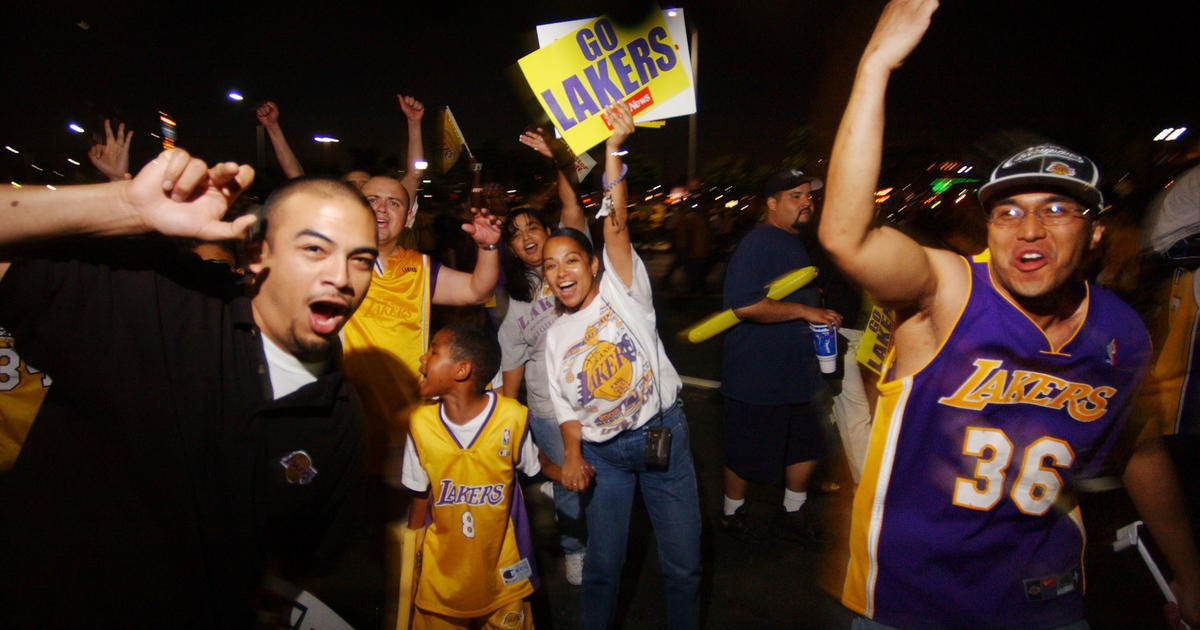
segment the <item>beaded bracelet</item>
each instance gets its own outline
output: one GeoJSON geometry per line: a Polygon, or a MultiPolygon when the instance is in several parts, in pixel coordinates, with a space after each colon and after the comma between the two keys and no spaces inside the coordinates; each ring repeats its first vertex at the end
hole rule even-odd
{"type": "Polygon", "coordinates": [[[607,181],[606,173],[602,173],[602,185],[605,193],[609,192],[615,185],[623,181],[628,171],[628,164],[622,164],[621,172],[615,181],[610,184],[607,181]]]}

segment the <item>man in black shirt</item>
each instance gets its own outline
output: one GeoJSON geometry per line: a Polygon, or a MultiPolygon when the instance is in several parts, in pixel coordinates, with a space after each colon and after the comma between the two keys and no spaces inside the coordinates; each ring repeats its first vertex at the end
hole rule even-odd
{"type": "Polygon", "coordinates": [[[267,201],[265,239],[249,266],[256,276],[248,292],[232,273],[181,253],[160,235],[206,239],[238,238],[254,223],[250,216],[223,223],[220,216],[253,176],[249,167],[226,163],[211,168],[178,149],[162,153],[131,180],[101,185],[0,192],[0,322],[11,331],[20,354],[55,375],[55,381],[0,495],[0,627],[246,627],[254,624],[251,601],[268,564],[289,576],[315,575],[331,566],[353,518],[365,464],[360,405],[337,368],[338,331],[366,294],[376,254],[374,217],[359,195],[336,181],[303,179],[285,186],[267,201]],[[104,237],[64,243],[62,236],[104,237]]]}

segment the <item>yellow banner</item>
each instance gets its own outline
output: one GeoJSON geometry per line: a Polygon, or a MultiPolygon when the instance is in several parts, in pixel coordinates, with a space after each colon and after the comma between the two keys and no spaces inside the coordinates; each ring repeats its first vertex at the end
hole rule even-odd
{"type": "Polygon", "coordinates": [[[617,100],[624,100],[632,108],[635,118],[690,86],[691,78],[680,62],[678,47],[671,40],[661,12],[656,7],[644,23],[634,26],[619,26],[607,17],[601,17],[519,60],[518,64],[539,102],[573,151],[580,154],[606,139],[612,132],[603,112],[608,105],[617,100]]]}
{"type": "Polygon", "coordinates": [[[890,309],[886,309],[877,305],[872,305],[870,316],[859,346],[856,358],[857,362],[876,375],[880,375],[883,368],[884,361],[892,345],[892,333],[895,325],[894,312],[890,309]]]}
{"type": "Polygon", "coordinates": [[[444,175],[456,163],[463,149],[466,145],[465,140],[448,106],[439,113],[441,120],[438,153],[440,161],[440,170],[444,175]]]}

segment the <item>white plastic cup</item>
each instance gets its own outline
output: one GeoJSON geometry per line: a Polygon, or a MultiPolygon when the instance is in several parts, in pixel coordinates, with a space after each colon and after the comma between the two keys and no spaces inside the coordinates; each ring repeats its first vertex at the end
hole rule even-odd
{"type": "Polygon", "coordinates": [[[813,337],[814,347],[820,368],[822,373],[830,374],[837,371],[837,338],[835,329],[829,325],[821,324],[809,324],[813,337]]]}

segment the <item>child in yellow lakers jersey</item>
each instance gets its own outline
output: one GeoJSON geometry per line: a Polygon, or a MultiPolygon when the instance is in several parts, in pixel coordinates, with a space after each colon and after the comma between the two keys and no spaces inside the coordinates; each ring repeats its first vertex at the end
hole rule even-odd
{"type": "Polygon", "coordinates": [[[525,406],[486,389],[500,363],[500,348],[494,335],[467,323],[454,323],[438,331],[420,362],[420,393],[424,398],[438,397],[440,401],[422,406],[412,416],[404,458],[402,483],[418,494],[411,507],[409,527],[426,528],[419,564],[412,626],[414,630],[462,628],[533,628],[528,599],[537,586],[530,532],[517,475],[518,470],[532,476],[541,470],[557,481],[559,468],[546,460],[539,462],[539,453],[530,436],[525,406]]]}

